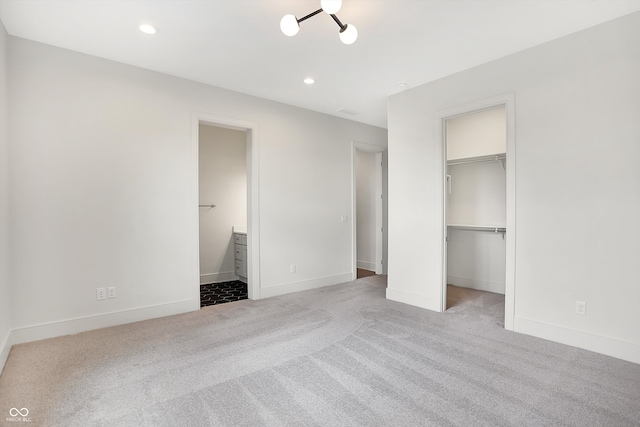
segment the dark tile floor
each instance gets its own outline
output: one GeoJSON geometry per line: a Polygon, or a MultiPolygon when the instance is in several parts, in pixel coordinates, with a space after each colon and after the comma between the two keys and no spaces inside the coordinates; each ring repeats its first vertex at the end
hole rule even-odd
{"type": "Polygon", "coordinates": [[[226,282],[200,285],[200,291],[201,307],[220,304],[235,301],[243,300],[248,298],[247,289],[247,284],[240,281],[232,281],[226,282]]]}

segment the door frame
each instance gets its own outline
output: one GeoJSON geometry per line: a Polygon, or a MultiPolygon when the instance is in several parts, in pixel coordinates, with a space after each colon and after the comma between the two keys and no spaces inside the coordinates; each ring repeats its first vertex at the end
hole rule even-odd
{"type": "Polygon", "coordinates": [[[192,135],[191,140],[193,156],[192,163],[193,177],[192,209],[193,221],[192,232],[195,237],[193,264],[193,270],[196,276],[193,298],[200,306],[199,253],[199,211],[198,207],[199,181],[198,161],[199,153],[199,125],[201,124],[237,130],[246,131],[247,163],[247,246],[248,258],[247,263],[248,299],[260,300],[260,253],[259,168],[259,127],[256,123],[214,115],[202,112],[193,112],[191,117],[192,135]]]}
{"type": "Polygon", "coordinates": [[[352,237],[352,277],[354,281],[357,277],[357,191],[356,180],[357,176],[356,163],[356,151],[362,151],[375,154],[376,162],[380,161],[380,168],[376,167],[375,172],[376,193],[382,197],[376,198],[375,214],[376,230],[380,230],[375,233],[376,238],[375,261],[376,264],[375,269],[375,274],[384,274],[384,252],[383,205],[384,190],[382,165],[384,148],[376,145],[356,141],[352,141],[352,165],[351,169],[352,181],[352,189],[351,193],[352,197],[351,217],[352,237]]]}
{"type": "Polygon", "coordinates": [[[445,125],[446,120],[456,117],[494,108],[504,106],[506,111],[506,225],[507,233],[505,234],[506,254],[505,289],[505,329],[514,330],[515,304],[516,232],[516,160],[515,151],[516,147],[515,134],[515,93],[508,93],[482,100],[441,110],[436,113],[436,123],[437,136],[442,148],[442,207],[442,283],[440,295],[442,313],[446,310],[447,298],[447,179],[447,153],[445,125]]]}

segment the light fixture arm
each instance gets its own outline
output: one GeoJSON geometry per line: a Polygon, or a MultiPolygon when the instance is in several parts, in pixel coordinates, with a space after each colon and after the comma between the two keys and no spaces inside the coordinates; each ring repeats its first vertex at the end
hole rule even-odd
{"type": "Polygon", "coordinates": [[[323,10],[322,8],[319,9],[299,19],[297,19],[298,24],[299,23],[308,19],[324,11],[323,10]]]}
{"type": "Polygon", "coordinates": [[[335,14],[332,14],[330,15],[338,25],[340,28],[340,32],[343,32],[347,27],[347,25],[342,24],[342,23],[339,19],[335,14]]]}

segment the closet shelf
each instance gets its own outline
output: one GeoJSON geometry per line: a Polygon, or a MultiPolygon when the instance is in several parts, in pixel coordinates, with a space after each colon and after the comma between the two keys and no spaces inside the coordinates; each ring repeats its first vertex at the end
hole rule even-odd
{"type": "Polygon", "coordinates": [[[506,153],[500,153],[498,154],[490,155],[474,157],[454,159],[448,160],[447,163],[448,166],[463,164],[483,162],[500,161],[503,165],[506,160],[506,153]]]}
{"type": "Polygon", "coordinates": [[[506,227],[502,226],[486,225],[476,225],[454,224],[448,224],[447,227],[455,229],[465,230],[472,231],[485,231],[498,233],[498,232],[502,233],[506,233],[506,227]]]}

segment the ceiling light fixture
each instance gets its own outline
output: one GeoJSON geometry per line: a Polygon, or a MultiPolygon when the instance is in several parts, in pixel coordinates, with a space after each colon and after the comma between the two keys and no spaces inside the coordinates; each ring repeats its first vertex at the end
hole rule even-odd
{"type": "Polygon", "coordinates": [[[304,79],[304,83],[308,85],[311,85],[315,83],[315,80],[313,78],[309,77],[308,77],[304,79]]]}
{"type": "Polygon", "coordinates": [[[153,35],[157,33],[157,29],[152,25],[148,24],[142,24],[139,26],[139,30],[146,34],[153,35]]]}
{"type": "Polygon", "coordinates": [[[340,28],[339,37],[343,43],[349,45],[355,42],[358,36],[357,28],[352,24],[343,24],[335,14],[340,10],[342,4],[342,0],[321,0],[321,8],[299,19],[294,14],[287,14],[281,19],[280,26],[281,29],[284,34],[291,37],[297,34],[300,28],[299,23],[324,11],[326,13],[330,15],[340,28]]]}

